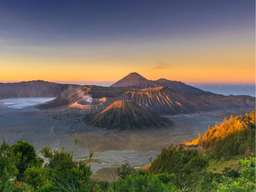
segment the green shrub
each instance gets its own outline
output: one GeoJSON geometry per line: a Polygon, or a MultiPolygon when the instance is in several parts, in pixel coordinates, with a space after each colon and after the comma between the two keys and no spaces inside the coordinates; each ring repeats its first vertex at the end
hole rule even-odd
{"type": "Polygon", "coordinates": [[[81,162],[77,162],[73,161],[73,156],[69,153],[64,152],[63,150],[59,151],[50,151],[45,149],[43,154],[46,155],[43,157],[47,158],[48,164],[46,164],[45,169],[47,169],[49,174],[48,178],[50,182],[51,183],[52,183],[51,187],[48,187],[53,191],[64,192],[69,191],[88,192],[92,190],[93,186],[91,181],[90,180],[91,173],[90,169],[85,163],[81,162]]]}
{"type": "Polygon", "coordinates": [[[199,153],[197,150],[193,149],[186,149],[185,147],[181,146],[170,146],[169,148],[165,149],[163,149],[160,155],[153,161],[151,165],[150,170],[152,173],[167,173],[175,175],[175,183],[182,188],[190,188],[193,184],[204,171],[208,163],[207,158],[199,153]]]}
{"type": "Polygon", "coordinates": [[[35,189],[37,189],[41,188],[41,187],[49,184],[49,179],[48,170],[42,167],[33,167],[26,169],[26,170],[24,174],[24,182],[28,183],[30,185],[35,189]]]}
{"type": "Polygon", "coordinates": [[[230,177],[225,175],[223,176],[222,177],[220,182],[215,182],[215,191],[220,192],[251,192],[256,191],[255,175],[256,173],[256,157],[252,157],[250,158],[244,159],[240,161],[241,166],[240,175],[241,176],[235,177],[230,177]]]}
{"type": "Polygon", "coordinates": [[[17,180],[22,180],[24,177],[24,172],[25,172],[27,168],[34,166],[40,166],[41,163],[42,165],[42,161],[41,159],[37,157],[34,147],[30,144],[24,141],[19,141],[11,147],[14,153],[15,157],[16,166],[18,170],[17,180]]]}
{"type": "Polygon", "coordinates": [[[118,176],[122,179],[123,179],[130,175],[135,173],[137,171],[128,164],[126,163],[124,164],[120,167],[119,167],[117,171],[118,171],[118,176]]]}
{"type": "Polygon", "coordinates": [[[158,176],[151,174],[133,174],[128,176],[124,179],[120,179],[119,181],[113,183],[110,188],[108,192],[176,192],[178,191],[176,187],[171,183],[164,183],[158,176]]]}

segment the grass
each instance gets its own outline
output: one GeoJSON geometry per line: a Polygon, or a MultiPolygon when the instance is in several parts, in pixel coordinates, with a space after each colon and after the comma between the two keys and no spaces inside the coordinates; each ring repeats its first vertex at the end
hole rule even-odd
{"type": "Polygon", "coordinates": [[[226,168],[227,169],[239,170],[240,166],[239,162],[241,158],[241,157],[236,156],[238,157],[231,158],[233,159],[225,160],[210,160],[208,165],[207,170],[209,172],[222,174],[226,168]]]}

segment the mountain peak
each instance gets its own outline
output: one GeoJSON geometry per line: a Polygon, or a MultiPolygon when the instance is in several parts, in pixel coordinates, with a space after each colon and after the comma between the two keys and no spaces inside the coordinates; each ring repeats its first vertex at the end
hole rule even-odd
{"type": "Polygon", "coordinates": [[[153,87],[155,86],[153,82],[147,79],[141,75],[136,72],[131,72],[133,73],[130,73],[126,76],[112,85],[112,87],[129,87],[140,88],[153,87]]]}
{"type": "Polygon", "coordinates": [[[145,80],[147,79],[138,73],[136,72],[132,72],[130,73],[125,77],[128,78],[126,77],[134,78],[138,78],[145,79],[145,80]]]}
{"type": "Polygon", "coordinates": [[[155,81],[158,82],[171,81],[165,78],[160,78],[155,81]]]}

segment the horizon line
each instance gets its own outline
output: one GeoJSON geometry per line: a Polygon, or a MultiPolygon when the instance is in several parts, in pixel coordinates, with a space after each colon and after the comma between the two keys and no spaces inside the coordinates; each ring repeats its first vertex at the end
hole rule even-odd
{"type": "MultiPolygon", "coordinates": [[[[86,85],[102,85],[109,86],[118,81],[119,80],[114,81],[94,80],[56,80],[38,79],[30,79],[28,80],[0,80],[0,83],[16,83],[23,82],[40,81],[44,81],[56,83],[65,84],[69,84],[86,85]]],[[[179,81],[187,84],[196,85],[255,85],[256,87],[256,82],[206,82],[196,82],[190,81],[174,80],[170,80],[173,81],[179,81]]]]}

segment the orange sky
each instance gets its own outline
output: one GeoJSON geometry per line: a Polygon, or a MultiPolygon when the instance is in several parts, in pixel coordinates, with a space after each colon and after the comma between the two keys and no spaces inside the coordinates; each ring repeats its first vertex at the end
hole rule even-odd
{"type": "Polygon", "coordinates": [[[18,45],[13,52],[0,55],[0,81],[11,81],[32,80],[39,79],[53,81],[115,81],[126,75],[127,73],[135,71],[150,79],[165,78],[187,82],[200,83],[255,83],[255,63],[253,41],[244,34],[231,34],[229,35],[210,36],[190,38],[179,40],[175,39],[158,39],[128,42],[124,40],[107,44],[87,45],[79,44],[75,44],[67,46],[42,47],[34,46],[25,46],[21,49],[18,45]]]}

